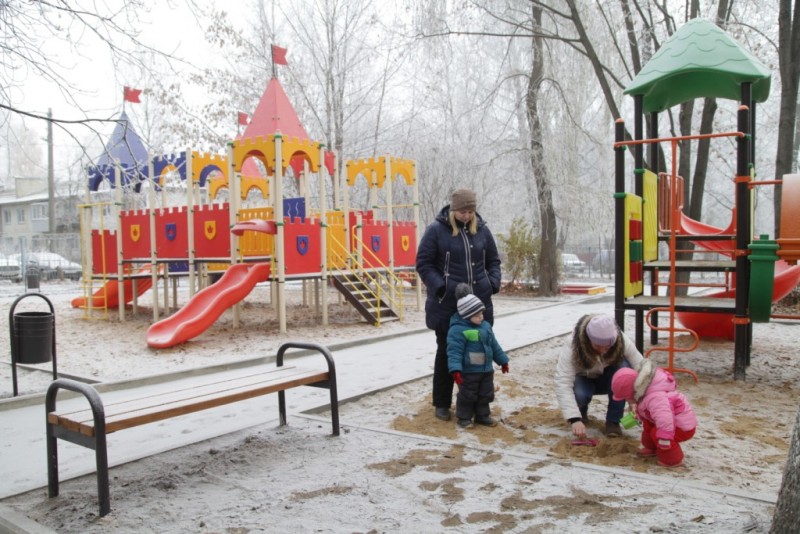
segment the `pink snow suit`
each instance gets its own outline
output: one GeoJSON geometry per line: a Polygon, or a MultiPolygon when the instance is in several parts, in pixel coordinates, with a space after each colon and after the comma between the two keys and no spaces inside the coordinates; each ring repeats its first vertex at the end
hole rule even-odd
{"type": "Polygon", "coordinates": [[[641,440],[644,455],[656,454],[660,464],[666,466],[676,466],[681,464],[684,456],[679,443],[688,440],[694,435],[697,424],[697,418],[689,402],[683,394],[678,392],[675,378],[671,373],[656,367],[648,360],[644,360],[639,372],[622,369],[615,374],[612,384],[615,399],[635,400],[637,404],[637,415],[644,425],[641,440]],[[621,371],[628,371],[618,377],[621,371]]]}

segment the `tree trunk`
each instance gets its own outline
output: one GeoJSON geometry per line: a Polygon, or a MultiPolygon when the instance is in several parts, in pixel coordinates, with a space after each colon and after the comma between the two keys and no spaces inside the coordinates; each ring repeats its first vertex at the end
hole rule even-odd
{"type": "MultiPolygon", "coordinates": [[[[539,267],[539,291],[542,296],[552,296],[558,293],[559,287],[556,244],[557,234],[557,224],[552,195],[544,159],[542,126],[537,107],[544,70],[544,59],[543,40],[536,31],[532,40],[532,50],[531,69],[526,99],[527,116],[530,132],[530,161],[538,197],[541,244],[539,267]]],[[[541,26],[542,8],[532,6],[532,19],[536,29],[541,26]]]]}
{"type": "Polygon", "coordinates": [[[800,532],[800,409],[798,409],[786,464],[771,527],[770,534],[792,534],[800,532]]]}
{"type": "MultiPolygon", "coordinates": [[[[800,2],[795,3],[792,10],[792,0],[780,0],[779,15],[779,60],[781,83],[781,95],[778,138],[775,167],[775,178],[782,179],[783,175],[792,172],[793,162],[792,158],[797,110],[798,86],[800,79],[800,2]]],[[[774,202],[774,234],[780,238],[780,227],[782,188],[779,184],[775,187],[774,202]]]]}

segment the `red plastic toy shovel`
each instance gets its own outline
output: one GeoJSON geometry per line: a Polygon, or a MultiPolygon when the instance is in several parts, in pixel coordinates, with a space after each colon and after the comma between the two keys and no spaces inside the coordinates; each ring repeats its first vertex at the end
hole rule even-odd
{"type": "Polygon", "coordinates": [[[597,446],[599,440],[591,438],[585,438],[587,439],[575,440],[572,441],[572,445],[577,446],[589,446],[593,447],[597,446]]]}

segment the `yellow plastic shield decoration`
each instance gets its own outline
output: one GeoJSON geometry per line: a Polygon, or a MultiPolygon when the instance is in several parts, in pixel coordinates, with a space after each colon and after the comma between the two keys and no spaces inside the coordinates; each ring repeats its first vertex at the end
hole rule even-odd
{"type": "Polygon", "coordinates": [[[141,236],[141,232],[140,225],[138,224],[132,224],[130,227],[130,236],[133,242],[137,242],[140,240],[141,236]]]}
{"type": "Polygon", "coordinates": [[[204,232],[206,239],[211,240],[215,238],[217,232],[216,221],[206,221],[204,227],[204,232]]]}

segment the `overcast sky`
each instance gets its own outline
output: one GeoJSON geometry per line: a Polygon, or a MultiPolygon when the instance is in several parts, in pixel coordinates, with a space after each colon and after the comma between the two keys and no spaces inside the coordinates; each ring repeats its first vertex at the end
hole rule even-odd
{"type": "MultiPolygon", "coordinates": [[[[59,39],[43,39],[42,49],[53,62],[61,67],[61,73],[74,89],[67,94],[58,84],[41,78],[30,71],[20,73],[15,80],[20,84],[11,90],[11,105],[23,111],[45,116],[50,108],[55,119],[76,120],[88,118],[115,119],[123,108],[123,86],[145,89],[138,70],[119,65],[106,44],[90,33],[74,34],[71,45],[59,39]]],[[[232,20],[241,23],[246,15],[245,2],[225,2],[221,4],[212,0],[147,0],[150,12],[140,12],[139,40],[158,51],[169,54],[186,62],[177,61],[173,63],[178,71],[164,76],[184,76],[195,66],[204,67],[217,60],[222,60],[206,42],[204,34],[208,22],[202,20],[202,15],[208,11],[203,6],[214,4],[229,11],[232,20]],[[199,6],[200,16],[196,16],[189,4],[199,6]]],[[[65,157],[75,157],[77,142],[59,128],[54,128],[56,172],[59,176],[65,157]]],[[[40,160],[46,165],[46,122],[12,115],[11,126],[18,129],[22,120],[38,136],[41,131],[40,160]]],[[[0,153],[0,178],[8,174],[8,145],[2,141],[0,153]]],[[[88,133],[85,127],[70,127],[78,139],[85,140],[88,133]]],[[[97,127],[109,136],[114,126],[110,123],[97,127]]],[[[129,51],[136,47],[129,41],[117,44],[129,51]]],[[[126,109],[135,116],[135,104],[127,104],[126,109]]]]}

